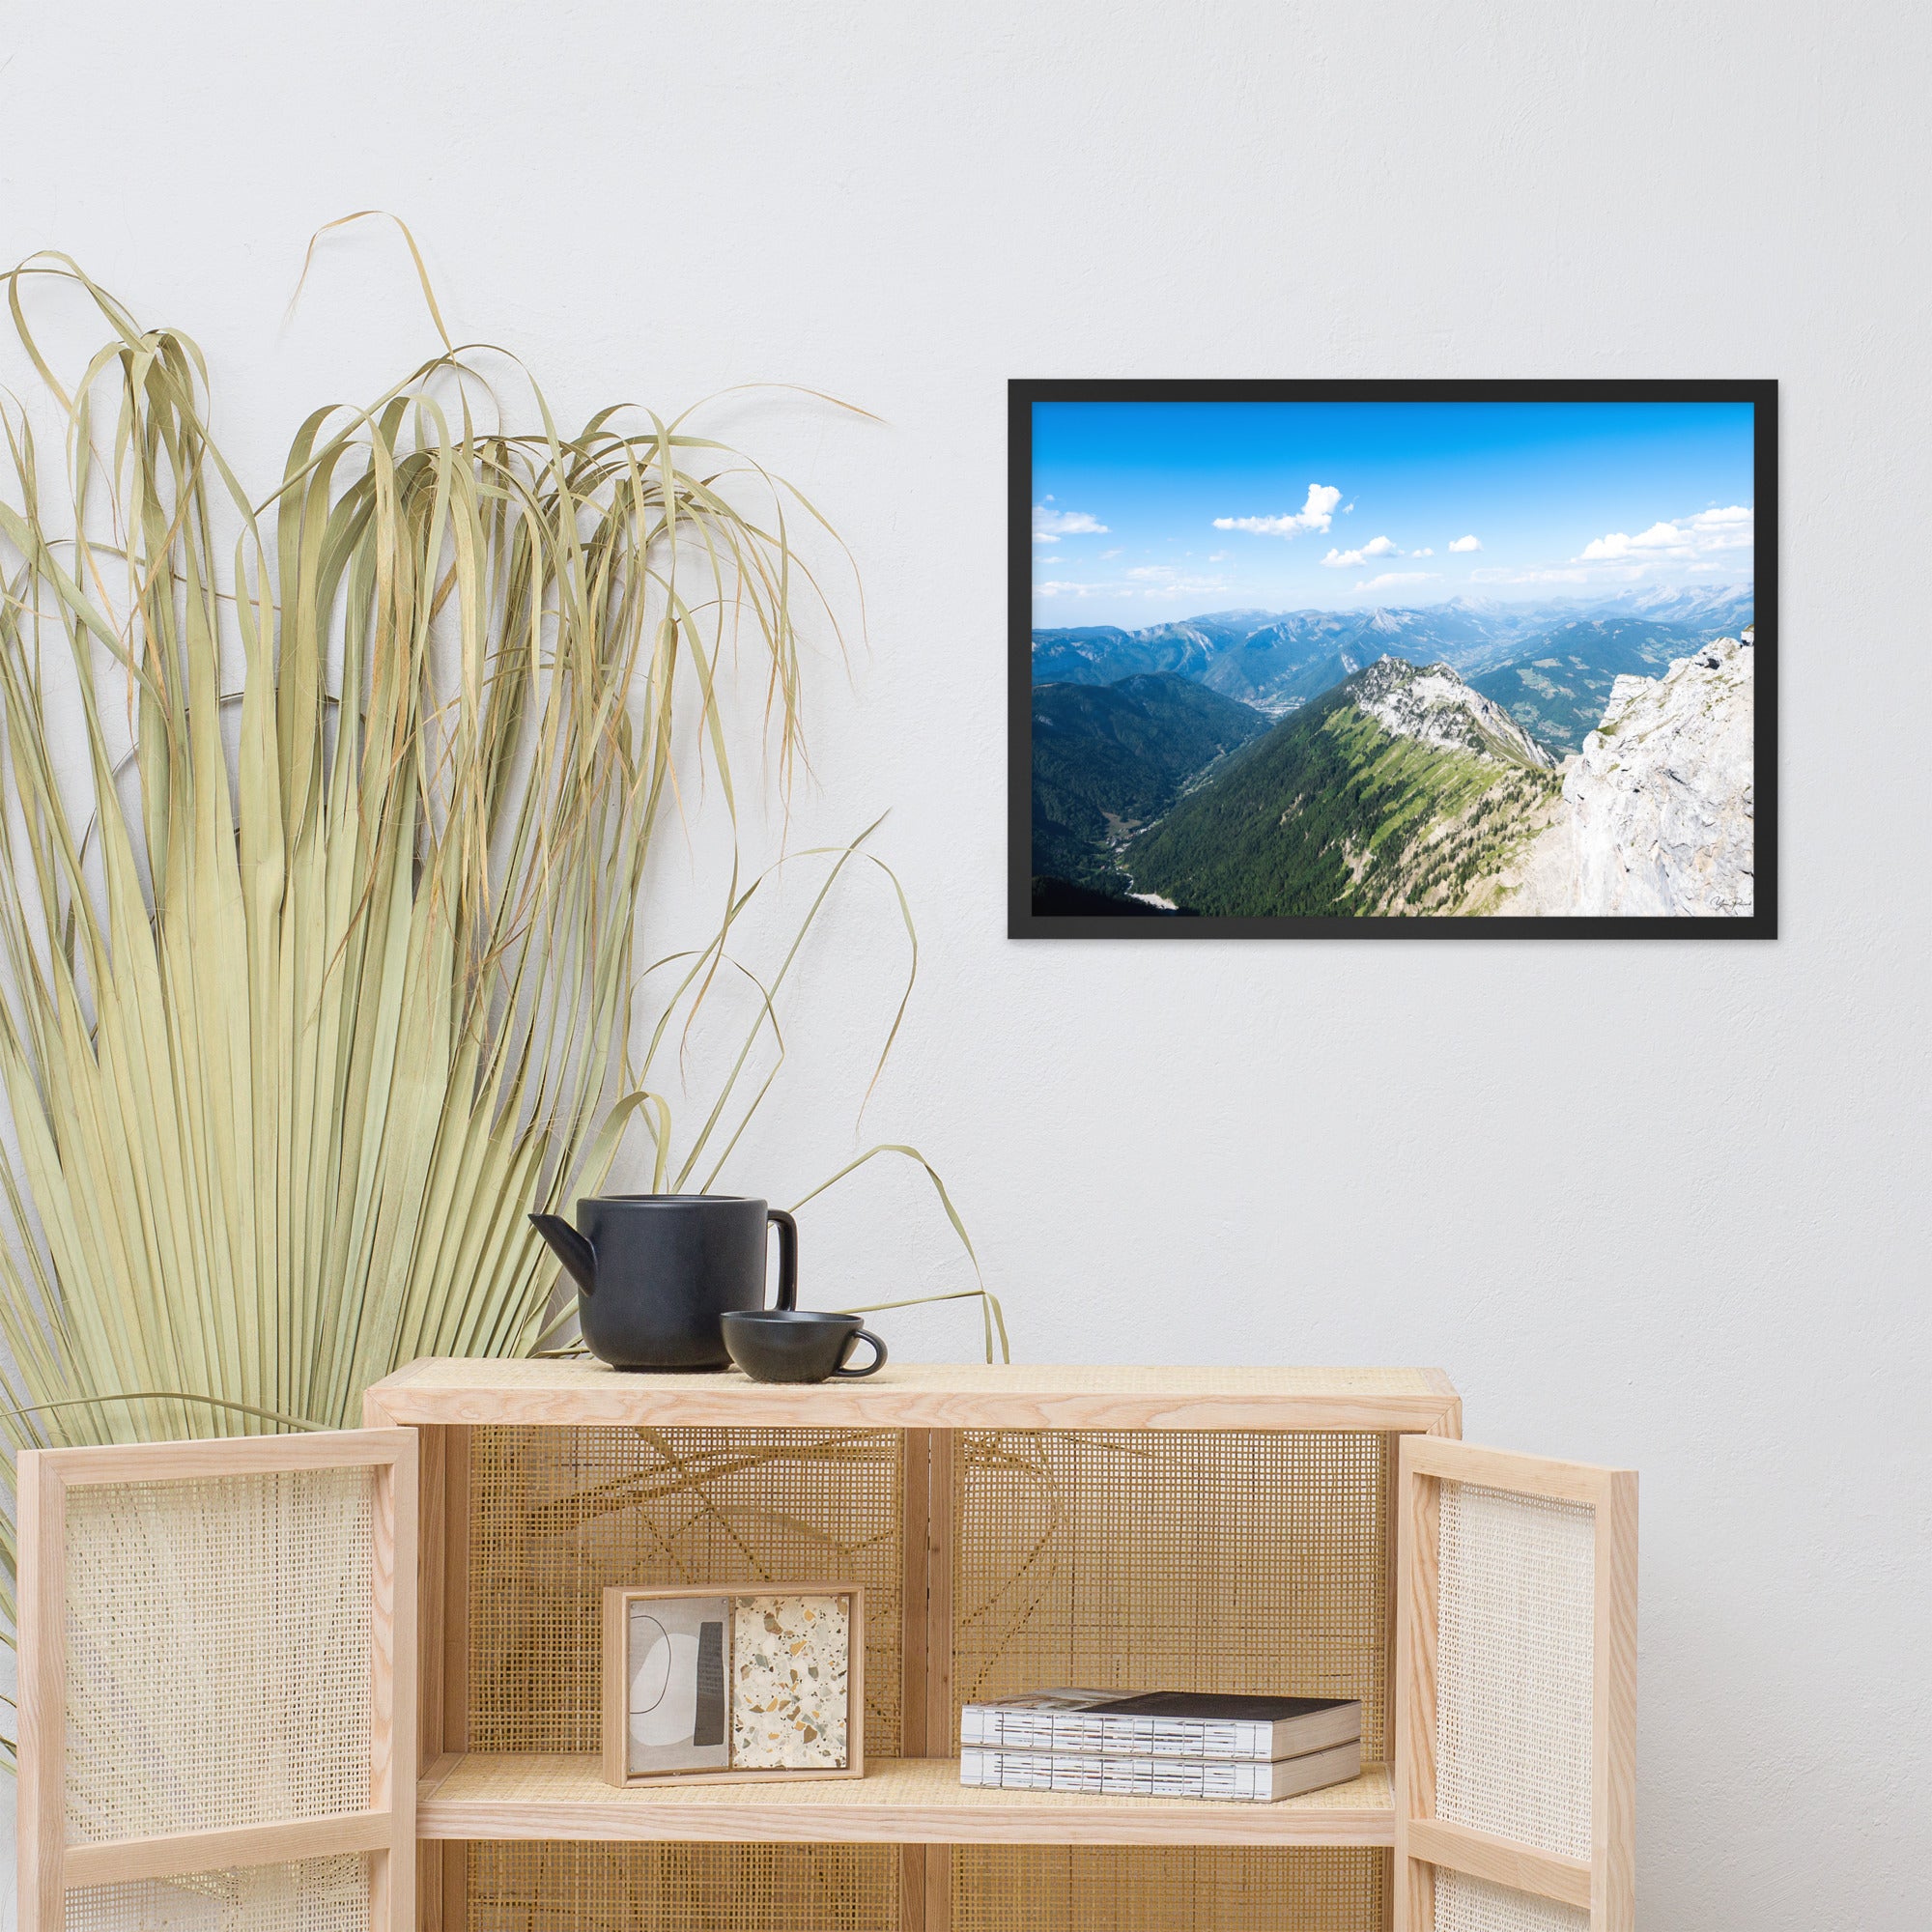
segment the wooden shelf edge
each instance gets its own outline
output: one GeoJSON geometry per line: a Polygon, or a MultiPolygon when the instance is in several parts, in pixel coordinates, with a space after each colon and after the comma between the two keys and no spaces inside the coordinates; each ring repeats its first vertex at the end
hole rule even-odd
{"type": "Polygon", "coordinates": [[[784,1786],[779,1783],[618,1789],[603,1783],[592,1759],[470,1757],[421,1783],[417,1806],[417,1836],[431,1840],[539,1839],[934,1844],[1393,1846],[1394,1811],[1386,1766],[1365,1767],[1358,1802],[1337,1802],[1337,1789],[1268,1804],[978,1791],[960,1787],[955,1760],[884,1760],[860,1780],[784,1786]]]}
{"type": "Polygon", "coordinates": [[[394,1425],[483,1427],[691,1425],[925,1429],[1105,1429],[1459,1433],[1460,1400],[1440,1370],[1070,1370],[896,1364],[877,1378],[807,1386],[760,1385],[733,1373],[702,1376],[621,1375],[596,1364],[431,1360],[412,1364],[368,1390],[364,1415],[394,1425]]]}

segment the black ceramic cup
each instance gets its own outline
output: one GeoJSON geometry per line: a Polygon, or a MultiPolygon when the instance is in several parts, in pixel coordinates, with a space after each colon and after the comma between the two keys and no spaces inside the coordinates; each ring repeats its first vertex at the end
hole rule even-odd
{"type": "Polygon", "coordinates": [[[887,1361],[886,1344],[862,1325],[859,1316],[838,1313],[769,1309],[727,1312],[721,1318],[724,1343],[733,1362],[751,1378],[765,1382],[813,1383],[835,1377],[863,1378],[875,1373],[887,1361]],[[843,1366],[859,1341],[871,1343],[875,1357],[865,1367],[857,1370],[843,1366]]]}

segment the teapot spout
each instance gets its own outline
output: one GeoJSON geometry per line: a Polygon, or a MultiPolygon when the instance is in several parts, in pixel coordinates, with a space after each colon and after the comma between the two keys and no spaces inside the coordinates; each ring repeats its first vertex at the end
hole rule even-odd
{"type": "Polygon", "coordinates": [[[594,1246],[563,1218],[550,1213],[530,1213],[527,1218],[587,1297],[594,1293],[596,1256],[594,1246]]]}

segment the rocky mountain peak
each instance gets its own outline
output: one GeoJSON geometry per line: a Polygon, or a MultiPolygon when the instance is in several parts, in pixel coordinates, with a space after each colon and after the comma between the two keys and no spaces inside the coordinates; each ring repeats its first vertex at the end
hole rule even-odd
{"type": "Polygon", "coordinates": [[[1496,703],[1468,687],[1446,662],[1421,667],[1386,654],[1358,673],[1347,686],[1358,709],[1391,733],[1440,749],[1467,751],[1496,763],[1554,769],[1556,761],[1496,703]]]}
{"type": "Polygon", "coordinates": [[[1529,848],[1510,886],[1509,910],[1540,914],[1664,916],[1749,915],[1754,906],[1754,650],[1747,631],[1744,639],[1722,638],[1673,663],[1663,678],[1619,676],[1600,724],[1565,768],[1562,817],[1529,848]]]}

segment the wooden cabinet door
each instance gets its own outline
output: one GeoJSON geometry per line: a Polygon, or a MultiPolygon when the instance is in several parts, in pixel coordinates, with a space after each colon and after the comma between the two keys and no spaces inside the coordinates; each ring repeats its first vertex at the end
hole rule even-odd
{"type": "Polygon", "coordinates": [[[416,1436],[411,1429],[377,1430],[22,1452],[19,1461],[19,1870],[21,1932],[409,1932],[414,1921],[416,1436]]]}
{"type": "Polygon", "coordinates": [[[1396,1739],[1395,1924],[1398,1932],[1634,1932],[1634,1829],[1636,1555],[1636,1474],[1500,1452],[1435,1437],[1406,1435],[1401,1441],[1396,1739]]]}

